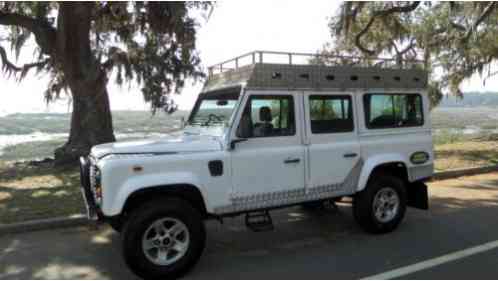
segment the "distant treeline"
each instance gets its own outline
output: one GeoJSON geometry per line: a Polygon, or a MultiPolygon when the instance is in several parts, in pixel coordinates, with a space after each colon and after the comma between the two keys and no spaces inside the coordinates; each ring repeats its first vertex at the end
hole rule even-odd
{"type": "Polygon", "coordinates": [[[486,92],[465,92],[463,97],[447,96],[443,97],[439,106],[442,107],[464,107],[487,106],[498,106],[498,92],[493,92],[490,91],[486,92]]]}

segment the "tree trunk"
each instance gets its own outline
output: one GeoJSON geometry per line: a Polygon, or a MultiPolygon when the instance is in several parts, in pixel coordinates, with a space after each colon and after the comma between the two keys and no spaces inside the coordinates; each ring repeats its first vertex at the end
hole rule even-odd
{"type": "Polygon", "coordinates": [[[97,144],[115,141],[108,94],[106,89],[107,79],[106,74],[99,62],[95,57],[91,50],[89,34],[91,25],[93,2],[61,2],[57,21],[58,31],[56,40],[57,48],[57,60],[63,71],[65,79],[70,88],[73,99],[73,109],[71,123],[70,135],[66,144],[55,151],[55,164],[64,164],[76,161],[79,156],[86,155],[90,152],[91,147],[97,144]]]}
{"type": "Polygon", "coordinates": [[[67,142],[55,151],[55,156],[56,164],[66,164],[75,162],[81,156],[88,155],[92,146],[103,143],[114,142],[115,138],[113,132],[113,127],[108,94],[106,88],[106,83],[97,81],[96,83],[77,85],[71,87],[73,99],[70,134],[67,142]]]}

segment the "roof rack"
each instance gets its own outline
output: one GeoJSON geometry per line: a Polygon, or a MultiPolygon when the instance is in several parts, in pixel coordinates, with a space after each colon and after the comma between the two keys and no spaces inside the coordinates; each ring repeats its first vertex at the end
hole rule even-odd
{"type": "Polygon", "coordinates": [[[260,63],[277,64],[302,65],[314,65],[337,66],[346,65],[350,66],[371,67],[409,69],[419,68],[424,70],[424,63],[420,60],[401,60],[389,58],[368,58],[356,56],[347,56],[327,55],[315,53],[283,52],[273,51],[268,51],[256,50],[208,67],[209,76],[231,70],[236,70],[243,66],[260,63]]]}

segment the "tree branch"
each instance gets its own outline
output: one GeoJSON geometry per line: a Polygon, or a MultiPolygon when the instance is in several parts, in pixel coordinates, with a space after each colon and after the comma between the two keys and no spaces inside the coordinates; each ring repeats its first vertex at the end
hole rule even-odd
{"type": "Polygon", "coordinates": [[[21,14],[15,13],[6,13],[0,11],[0,25],[11,26],[18,26],[27,29],[35,35],[35,39],[37,43],[40,47],[43,53],[51,55],[55,53],[55,46],[56,30],[47,22],[41,19],[35,19],[21,14]]]}
{"type": "Polygon", "coordinates": [[[356,35],[355,40],[355,44],[361,51],[370,55],[374,55],[376,52],[365,47],[361,43],[361,38],[366,34],[377,18],[381,17],[385,17],[391,14],[398,13],[408,13],[413,11],[419,6],[420,2],[417,1],[410,4],[402,6],[398,6],[392,7],[386,10],[382,10],[374,12],[374,13],[365,27],[356,35]]]}
{"type": "Polygon", "coordinates": [[[471,27],[472,28],[468,29],[465,35],[462,39],[464,42],[468,40],[470,37],[473,31],[475,31],[478,26],[488,17],[490,16],[496,6],[496,2],[493,1],[487,6],[479,17],[476,21],[471,27]]]}
{"type": "Polygon", "coordinates": [[[23,66],[17,66],[8,60],[7,54],[5,50],[1,45],[0,48],[0,59],[2,63],[2,70],[5,72],[9,74],[13,72],[17,73],[21,73],[19,79],[23,79],[29,71],[33,68],[41,69],[42,68],[49,63],[50,59],[48,58],[44,60],[37,62],[21,65],[23,66]]]}

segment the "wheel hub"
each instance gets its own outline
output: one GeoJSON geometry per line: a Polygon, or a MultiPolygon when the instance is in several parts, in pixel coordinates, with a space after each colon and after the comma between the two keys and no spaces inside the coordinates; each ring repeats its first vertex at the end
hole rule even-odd
{"type": "Polygon", "coordinates": [[[375,218],[380,222],[386,223],[394,219],[398,213],[400,201],[398,194],[393,188],[389,187],[384,187],[378,191],[374,198],[373,205],[373,210],[375,218]]]}
{"type": "Polygon", "coordinates": [[[142,246],[143,252],[147,259],[154,264],[163,266],[172,264],[174,263],[184,256],[187,251],[190,244],[190,235],[188,229],[184,223],[175,218],[168,217],[154,221],[146,230],[143,235],[142,242],[142,246]]]}
{"type": "Polygon", "coordinates": [[[162,243],[164,246],[170,246],[171,242],[172,242],[169,238],[165,238],[162,243]]]}

